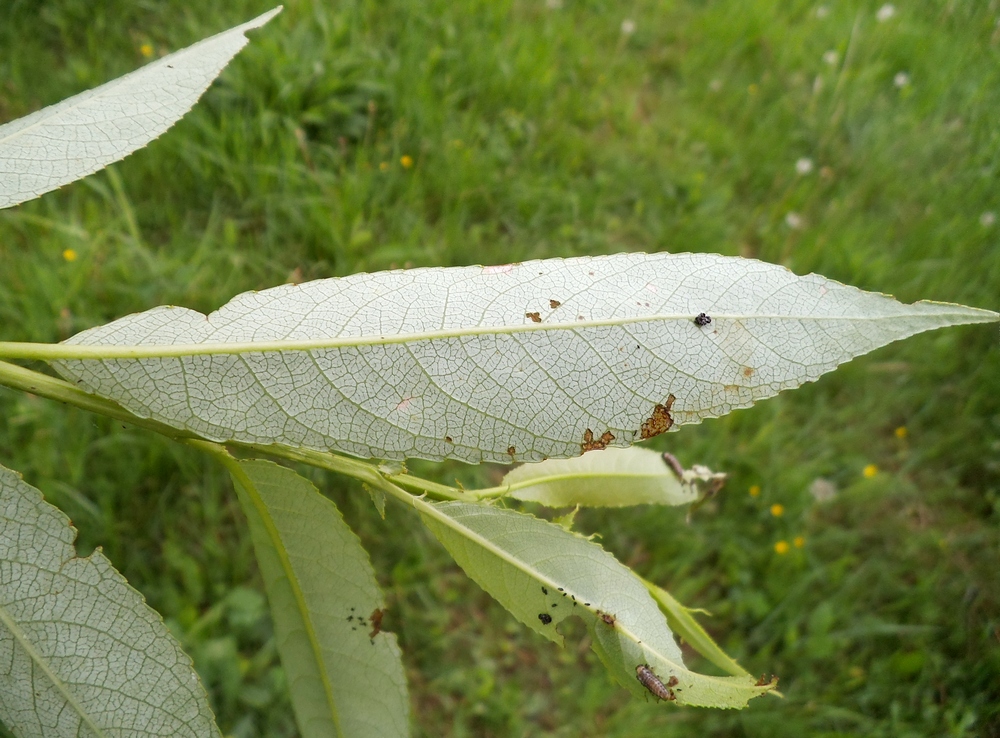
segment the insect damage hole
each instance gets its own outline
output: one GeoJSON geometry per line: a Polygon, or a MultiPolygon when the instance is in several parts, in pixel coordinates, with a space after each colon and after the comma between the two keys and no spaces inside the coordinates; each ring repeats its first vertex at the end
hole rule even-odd
{"type": "Polygon", "coordinates": [[[663,433],[670,429],[674,423],[671,413],[671,409],[676,399],[674,395],[670,394],[667,399],[665,404],[657,404],[654,409],[650,417],[641,424],[640,433],[642,439],[648,439],[663,433]]]}
{"type": "Polygon", "coordinates": [[[526,312],[524,316],[536,323],[541,323],[542,319],[539,312],[526,312]]]}
{"type": "Polygon", "coordinates": [[[605,449],[611,442],[615,440],[615,436],[609,431],[605,431],[600,438],[595,439],[592,430],[588,428],[585,432],[581,446],[583,454],[588,451],[605,449]]]}

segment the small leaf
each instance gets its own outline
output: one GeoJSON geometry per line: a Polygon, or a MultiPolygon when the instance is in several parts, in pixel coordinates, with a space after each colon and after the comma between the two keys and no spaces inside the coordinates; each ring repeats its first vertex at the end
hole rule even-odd
{"type": "Polygon", "coordinates": [[[525,514],[484,505],[450,502],[418,505],[426,524],[470,577],[528,627],[561,645],[563,640],[555,627],[566,617],[578,616],[587,624],[595,650],[617,681],[639,697],[647,694],[636,678],[636,667],[646,663],[663,681],[677,679],[673,689],[677,704],[734,708],[744,707],[748,700],[772,689],[772,685],[756,685],[751,676],[711,677],[688,671],[664,617],[641,581],[600,546],[563,528],[525,514]]]}
{"type": "Polygon", "coordinates": [[[676,468],[666,461],[661,453],[638,447],[631,447],[626,449],[610,448],[569,459],[554,459],[518,466],[505,476],[500,488],[507,488],[506,493],[517,499],[536,502],[553,507],[576,506],[602,506],[613,507],[645,504],[682,505],[697,500],[701,482],[708,474],[715,482],[726,475],[714,475],[702,466],[690,471],[676,468]]]}
{"type": "Polygon", "coordinates": [[[282,663],[286,671],[299,730],[304,738],[335,736],[345,738],[408,736],[409,732],[407,689],[396,635],[378,630],[385,604],[368,557],[356,535],[346,525],[338,509],[307,480],[288,469],[264,460],[237,461],[216,453],[232,473],[243,509],[249,521],[252,540],[270,603],[282,663]]]}
{"type": "Polygon", "coordinates": [[[0,719],[18,738],[64,736],[219,736],[206,695],[189,659],[161,620],[99,550],[86,558],[77,558],[73,543],[77,534],[64,514],[43,500],[41,494],[9,469],[0,469],[0,719]]]}
{"type": "Polygon", "coordinates": [[[696,611],[683,606],[665,590],[647,581],[646,586],[663,611],[672,630],[699,654],[724,671],[735,676],[752,676],[722,650],[694,618],[692,613],[696,611]]]}
{"type": "Polygon", "coordinates": [[[855,356],[916,333],[947,325],[998,321],[996,312],[926,301],[907,305],[814,275],[799,277],[782,267],[740,258],[703,254],[628,254],[588,258],[554,259],[505,266],[422,269],[356,275],[246,293],[209,316],[182,308],[158,308],[89,330],[58,346],[0,344],[0,356],[55,359],[57,371],[90,392],[118,401],[134,413],[213,439],[337,451],[364,458],[521,462],[570,457],[609,446],[625,447],[679,425],[725,414],[816,378],[855,356]],[[711,323],[694,321],[701,312],[711,316],[711,323]],[[541,322],[524,317],[538,312],[541,322]]]}
{"type": "Polygon", "coordinates": [[[245,23],[162,58],[124,76],[0,127],[0,208],[9,207],[36,197],[95,172],[139,149],[158,137],[186,114],[236,53],[247,43],[245,32],[263,25],[280,11],[279,7],[245,23]]]}

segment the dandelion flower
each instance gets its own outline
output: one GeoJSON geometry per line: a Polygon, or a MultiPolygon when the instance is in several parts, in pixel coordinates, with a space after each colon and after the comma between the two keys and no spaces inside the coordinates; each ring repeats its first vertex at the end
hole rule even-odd
{"type": "Polygon", "coordinates": [[[413,166],[413,158],[408,155],[403,155],[400,159],[400,163],[403,168],[407,169],[413,166]]]}
{"type": "Polygon", "coordinates": [[[910,75],[906,72],[900,71],[894,76],[893,81],[894,86],[901,89],[908,86],[911,81],[910,75]]]}
{"type": "Polygon", "coordinates": [[[770,512],[772,516],[777,517],[781,517],[785,512],[784,506],[779,503],[774,503],[770,508],[770,512]]]}
{"type": "Polygon", "coordinates": [[[152,45],[148,42],[142,44],[139,49],[140,53],[144,58],[148,59],[152,57],[154,51],[152,45]]]}
{"type": "Polygon", "coordinates": [[[65,249],[62,253],[63,259],[68,262],[72,262],[77,260],[78,256],[77,252],[73,249],[65,249]]]}
{"type": "Polygon", "coordinates": [[[894,433],[897,439],[905,439],[908,435],[908,429],[904,426],[900,426],[895,429],[894,433]]]}
{"type": "Polygon", "coordinates": [[[886,3],[880,7],[876,14],[876,19],[880,22],[886,22],[896,15],[896,10],[894,5],[886,3]]]}
{"type": "Polygon", "coordinates": [[[777,554],[782,555],[787,554],[789,550],[789,546],[788,542],[784,540],[780,540],[774,544],[774,549],[777,554]]]}
{"type": "Polygon", "coordinates": [[[761,487],[758,485],[752,485],[748,491],[750,496],[755,498],[759,496],[761,492],[761,487]]]}
{"type": "Polygon", "coordinates": [[[797,548],[803,548],[805,544],[805,538],[801,535],[795,537],[793,541],[793,545],[797,548]]]}
{"type": "Polygon", "coordinates": [[[863,476],[869,479],[874,477],[878,474],[879,470],[876,464],[869,464],[864,467],[862,472],[863,476]]]}
{"type": "Polygon", "coordinates": [[[806,175],[812,172],[814,167],[813,161],[809,158],[802,157],[797,160],[795,166],[796,170],[799,175],[806,175]]]}
{"type": "Polygon", "coordinates": [[[621,24],[621,33],[626,36],[632,35],[636,29],[636,24],[633,20],[629,19],[624,19],[621,24]]]}

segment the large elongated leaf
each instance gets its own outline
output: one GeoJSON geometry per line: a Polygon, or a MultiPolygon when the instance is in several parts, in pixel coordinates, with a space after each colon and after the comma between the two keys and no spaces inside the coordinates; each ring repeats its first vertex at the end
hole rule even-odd
{"type": "Polygon", "coordinates": [[[76,335],[63,347],[0,346],[0,355],[37,357],[123,357],[100,361],[59,361],[56,368],[84,388],[120,402],[131,411],[218,440],[284,444],[378,458],[455,458],[467,461],[538,461],[610,446],[626,446],[679,425],[724,414],[816,378],[854,356],[915,333],[942,326],[999,320],[994,312],[928,301],[907,305],[814,275],[799,277],[779,266],[739,258],[702,254],[622,254],[605,257],[545,260],[507,266],[422,269],[355,275],[243,294],[210,316],[182,308],[159,307],[76,335]]]}
{"type": "Polygon", "coordinates": [[[321,495],[310,482],[289,469],[264,461],[226,461],[233,475],[244,512],[248,518],[255,551],[264,580],[274,620],[282,663],[287,673],[294,711],[303,738],[386,738],[409,735],[407,689],[396,635],[376,630],[373,616],[379,623],[385,604],[366,552],[333,503],[321,495]]]}
{"type": "Polygon", "coordinates": [[[190,661],[158,616],[98,550],[87,558],[77,558],[73,545],[75,531],[64,514],[44,501],[39,491],[23,482],[17,474],[0,466],[0,719],[18,738],[66,736],[189,736],[196,738],[219,735],[205,694],[190,661]]]}
{"type": "Polygon", "coordinates": [[[665,684],[671,681],[678,704],[734,708],[744,707],[749,699],[773,689],[773,684],[757,685],[751,676],[710,677],[687,670],[664,616],[640,580],[598,545],[555,525],[522,513],[481,505],[452,502],[422,506],[424,521],[468,575],[527,626],[555,642],[563,642],[556,625],[569,616],[580,616],[588,625],[596,652],[617,680],[636,695],[645,696],[644,687],[636,680],[636,666],[649,665],[665,684]]]}
{"type": "Polygon", "coordinates": [[[281,10],[276,8],[250,21],[153,62],[136,71],[0,127],[0,208],[9,207],[41,195],[99,170],[144,146],[167,130],[189,110],[235,54],[247,43],[245,32],[263,25],[281,10]]]}

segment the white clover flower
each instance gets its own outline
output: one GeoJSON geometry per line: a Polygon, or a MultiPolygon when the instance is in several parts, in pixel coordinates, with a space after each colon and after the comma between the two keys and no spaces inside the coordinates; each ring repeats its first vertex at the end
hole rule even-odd
{"type": "Polygon", "coordinates": [[[812,172],[814,168],[814,163],[812,159],[804,157],[796,160],[795,169],[799,175],[806,175],[812,172]]]}
{"type": "Polygon", "coordinates": [[[789,212],[785,217],[785,222],[788,227],[794,230],[802,229],[804,223],[802,216],[794,212],[789,212]]]}
{"type": "Polygon", "coordinates": [[[835,66],[839,61],[839,53],[833,50],[829,50],[823,54],[822,59],[825,63],[831,66],[835,66]]]}
{"type": "Polygon", "coordinates": [[[553,10],[560,9],[563,5],[563,0],[546,0],[546,7],[553,10]]]}
{"type": "Polygon", "coordinates": [[[825,5],[821,5],[815,9],[815,14],[818,19],[823,19],[829,16],[830,11],[829,7],[825,5]]]}
{"type": "Polygon", "coordinates": [[[711,91],[716,92],[721,91],[723,84],[720,79],[714,79],[710,81],[708,86],[711,91]]]}
{"type": "Polygon", "coordinates": [[[996,214],[991,211],[986,211],[980,216],[979,221],[982,226],[987,228],[993,226],[996,222],[996,214]]]}
{"type": "Polygon", "coordinates": [[[877,12],[876,17],[879,22],[885,22],[892,18],[897,13],[894,5],[888,3],[881,6],[877,12]]]}
{"type": "Polygon", "coordinates": [[[636,29],[636,24],[633,20],[629,19],[624,19],[621,24],[621,34],[628,36],[634,33],[636,29]]]}
{"type": "Polygon", "coordinates": [[[911,81],[910,74],[901,71],[896,74],[893,79],[894,85],[898,88],[903,88],[909,85],[911,81]]]}

